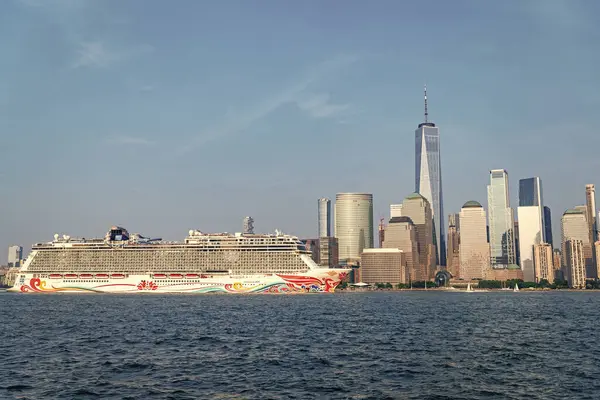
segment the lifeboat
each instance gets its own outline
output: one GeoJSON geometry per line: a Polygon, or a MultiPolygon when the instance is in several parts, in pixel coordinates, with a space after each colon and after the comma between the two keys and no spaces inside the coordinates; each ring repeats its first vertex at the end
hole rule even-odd
{"type": "Polygon", "coordinates": [[[195,279],[199,278],[199,275],[197,274],[187,274],[186,273],[185,278],[190,279],[195,279]]]}
{"type": "Polygon", "coordinates": [[[92,279],[93,277],[93,275],[91,274],[81,274],[78,276],[82,279],[92,279]]]}
{"type": "Polygon", "coordinates": [[[163,279],[167,278],[167,275],[165,274],[153,274],[153,278],[158,279],[163,279]]]}
{"type": "Polygon", "coordinates": [[[171,274],[170,273],[169,278],[174,279],[182,279],[183,277],[183,275],[181,274],[171,274]]]}
{"type": "Polygon", "coordinates": [[[95,278],[100,279],[108,279],[108,274],[97,274],[96,273],[95,278]]]}
{"type": "Polygon", "coordinates": [[[64,277],[66,279],[74,279],[78,278],[78,275],[76,274],[65,274],[64,277]]]}
{"type": "Polygon", "coordinates": [[[111,274],[110,277],[114,279],[124,279],[125,277],[125,275],[123,274],[111,274]]]}
{"type": "Polygon", "coordinates": [[[51,279],[61,279],[62,277],[62,275],[60,274],[50,274],[49,277],[51,279]]]}

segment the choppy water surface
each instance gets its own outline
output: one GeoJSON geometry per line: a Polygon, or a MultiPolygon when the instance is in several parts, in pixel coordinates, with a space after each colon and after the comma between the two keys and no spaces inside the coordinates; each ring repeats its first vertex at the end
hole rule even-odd
{"type": "Polygon", "coordinates": [[[0,398],[39,399],[99,398],[128,399],[307,399],[311,398],[354,399],[587,399],[600,398],[600,354],[598,341],[600,329],[600,293],[564,292],[540,293],[446,293],[422,292],[271,296],[205,295],[188,296],[176,295],[25,295],[0,293],[0,344],[3,358],[0,362],[0,398]]]}

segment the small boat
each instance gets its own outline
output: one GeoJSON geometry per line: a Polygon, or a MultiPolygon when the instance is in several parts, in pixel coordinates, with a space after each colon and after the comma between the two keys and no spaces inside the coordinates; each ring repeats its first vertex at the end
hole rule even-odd
{"type": "Polygon", "coordinates": [[[108,279],[109,277],[109,275],[107,274],[97,274],[96,273],[95,278],[100,279],[108,279]]]}
{"type": "Polygon", "coordinates": [[[171,274],[170,273],[169,278],[174,279],[182,279],[183,277],[183,275],[181,274],[171,274]]]}
{"type": "Polygon", "coordinates": [[[60,274],[50,274],[49,277],[49,279],[61,279],[62,277],[62,275],[60,274]]]}
{"type": "Polygon", "coordinates": [[[91,274],[81,274],[78,276],[82,279],[92,279],[93,277],[93,275],[91,274]]]}
{"type": "Polygon", "coordinates": [[[199,275],[197,274],[187,274],[186,273],[185,278],[190,279],[195,279],[199,278],[199,275]]]}
{"type": "Polygon", "coordinates": [[[473,291],[473,290],[470,283],[469,282],[466,290],[466,292],[472,293],[473,291]]]}
{"type": "Polygon", "coordinates": [[[162,274],[158,273],[160,274],[153,274],[153,278],[158,279],[166,279],[167,277],[167,275],[166,274],[162,274]]]}
{"type": "Polygon", "coordinates": [[[515,287],[513,291],[516,292],[518,292],[520,290],[517,283],[515,283],[515,287]]]}
{"type": "Polygon", "coordinates": [[[78,278],[78,275],[76,274],[65,274],[64,277],[66,279],[74,279],[78,278]]]}
{"type": "Polygon", "coordinates": [[[111,274],[110,277],[114,279],[121,279],[125,278],[125,275],[123,274],[111,274]]]}

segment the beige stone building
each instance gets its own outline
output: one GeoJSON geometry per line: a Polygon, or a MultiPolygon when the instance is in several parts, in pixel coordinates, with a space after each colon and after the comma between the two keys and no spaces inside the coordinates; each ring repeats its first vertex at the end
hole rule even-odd
{"type": "Polygon", "coordinates": [[[390,219],[385,231],[385,237],[382,248],[394,248],[402,250],[404,254],[406,262],[406,281],[410,282],[415,277],[419,264],[419,258],[416,229],[412,221],[409,217],[394,217],[390,219]]]}
{"type": "Polygon", "coordinates": [[[583,240],[571,239],[573,240],[567,240],[564,244],[565,251],[564,252],[566,274],[566,278],[571,288],[585,288],[586,282],[586,274],[584,250],[584,244],[583,240]]]}
{"type": "Polygon", "coordinates": [[[460,213],[460,248],[459,252],[460,262],[459,274],[461,279],[468,280],[485,278],[490,264],[490,259],[489,244],[487,240],[487,232],[486,213],[481,204],[475,201],[468,201],[462,207],[460,213]]]}
{"type": "Polygon", "coordinates": [[[413,193],[404,199],[401,210],[402,216],[409,217],[412,221],[416,230],[417,246],[419,257],[419,263],[415,268],[415,272],[412,281],[420,281],[432,279],[436,269],[436,249],[433,243],[433,220],[431,207],[429,201],[424,197],[417,193],[413,193]]]}
{"type": "MultiPolygon", "coordinates": [[[[596,270],[592,257],[592,246],[590,242],[589,226],[587,221],[586,212],[586,206],[576,206],[578,207],[564,211],[561,221],[562,247],[563,261],[562,263],[565,268],[567,267],[567,257],[565,249],[566,243],[569,240],[582,240],[583,252],[586,269],[586,277],[595,277],[596,270]]],[[[568,276],[568,270],[565,270],[565,276],[568,276]]]]}
{"type": "Polygon", "coordinates": [[[555,269],[553,261],[554,261],[553,252],[551,245],[547,243],[543,243],[534,245],[533,256],[534,260],[535,278],[535,282],[539,282],[543,279],[546,279],[548,282],[553,283],[555,279],[554,273],[555,269]]]}
{"type": "Polygon", "coordinates": [[[383,283],[390,283],[394,285],[401,283],[407,283],[406,276],[406,260],[402,250],[395,248],[372,248],[370,249],[365,249],[361,255],[361,278],[362,282],[370,284],[383,283]]]}

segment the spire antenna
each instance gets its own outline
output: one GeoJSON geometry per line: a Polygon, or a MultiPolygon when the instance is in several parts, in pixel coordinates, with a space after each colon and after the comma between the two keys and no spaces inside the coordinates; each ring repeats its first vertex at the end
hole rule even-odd
{"type": "Polygon", "coordinates": [[[425,119],[424,122],[427,123],[428,123],[428,117],[427,98],[427,92],[426,83],[424,86],[424,115],[425,119]]]}

